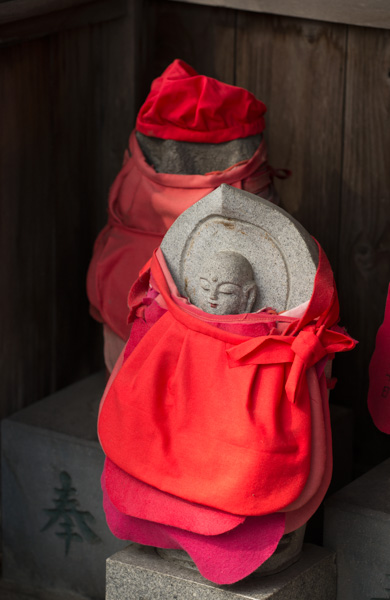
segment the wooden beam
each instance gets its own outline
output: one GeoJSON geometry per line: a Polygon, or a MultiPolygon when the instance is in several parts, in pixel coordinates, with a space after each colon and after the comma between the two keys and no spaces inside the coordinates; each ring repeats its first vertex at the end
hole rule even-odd
{"type": "Polygon", "coordinates": [[[9,0],[0,4],[0,45],[6,45],[29,39],[34,39],[64,30],[110,20],[124,16],[127,12],[126,0],[31,0],[9,0]]]}
{"type": "Polygon", "coordinates": [[[0,3],[0,24],[3,24],[13,22],[44,15],[45,14],[56,12],[70,8],[74,8],[86,4],[90,4],[96,0],[9,0],[4,2],[0,3]]]}
{"type": "Polygon", "coordinates": [[[388,0],[367,0],[359,2],[352,0],[329,0],[325,2],[321,0],[170,0],[172,1],[236,9],[255,12],[265,13],[330,22],[385,29],[390,29],[390,4],[388,0]]]}

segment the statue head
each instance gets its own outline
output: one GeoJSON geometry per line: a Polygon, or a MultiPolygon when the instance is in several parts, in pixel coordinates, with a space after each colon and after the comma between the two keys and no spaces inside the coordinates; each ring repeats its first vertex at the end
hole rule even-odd
{"type": "Polygon", "coordinates": [[[247,313],[251,311],[256,298],[257,289],[251,265],[246,258],[237,252],[229,251],[220,251],[212,257],[205,260],[200,268],[199,277],[199,283],[196,295],[197,300],[196,305],[207,313],[221,315],[247,313]]]}

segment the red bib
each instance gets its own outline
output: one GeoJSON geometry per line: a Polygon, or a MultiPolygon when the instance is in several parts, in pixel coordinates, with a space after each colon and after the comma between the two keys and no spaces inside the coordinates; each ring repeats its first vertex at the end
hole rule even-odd
{"type": "MultiPolygon", "coordinates": [[[[306,378],[306,370],[325,357],[354,347],[355,342],[342,332],[328,329],[338,321],[338,303],[332,273],[322,249],[311,301],[302,319],[277,316],[277,320],[288,322],[283,334],[275,330],[266,336],[248,337],[225,331],[187,311],[173,299],[156,255],[152,258],[151,271],[154,281],[168,308],[167,312],[148,331],[124,363],[107,394],[101,409],[99,421],[99,437],[106,455],[124,471],[152,486],[184,499],[239,515],[260,515],[280,511],[300,496],[310,472],[311,425],[310,398],[306,378]]],[[[257,321],[268,320],[269,316],[259,313],[257,321]]]]}

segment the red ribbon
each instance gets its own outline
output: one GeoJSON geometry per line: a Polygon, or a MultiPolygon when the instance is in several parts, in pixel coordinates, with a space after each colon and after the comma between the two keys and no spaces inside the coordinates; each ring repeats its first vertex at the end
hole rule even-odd
{"type": "Polygon", "coordinates": [[[285,384],[286,395],[291,403],[295,403],[300,392],[304,373],[326,356],[330,356],[336,352],[351,350],[355,345],[355,341],[348,336],[342,333],[322,328],[315,331],[315,327],[311,326],[299,332],[297,336],[272,335],[253,338],[240,344],[233,346],[227,350],[228,360],[230,367],[259,364],[274,364],[291,363],[291,368],[285,384]]]}

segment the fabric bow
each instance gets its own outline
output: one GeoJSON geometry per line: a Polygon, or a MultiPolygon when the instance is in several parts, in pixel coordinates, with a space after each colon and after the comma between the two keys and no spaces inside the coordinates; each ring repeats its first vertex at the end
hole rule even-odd
{"type": "Polygon", "coordinates": [[[346,334],[322,327],[316,330],[313,325],[300,331],[297,336],[270,335],[257,337],[227,348],[228,363],[231,368],[246,365],[274,364],[291,363],[291,368],[286,381],[285,388],[287,397],[291,403],[295,403],[300,392],[304,373],[327,355],[331,359],[335,352],[351,350],[356,342],[346,334]]]}

